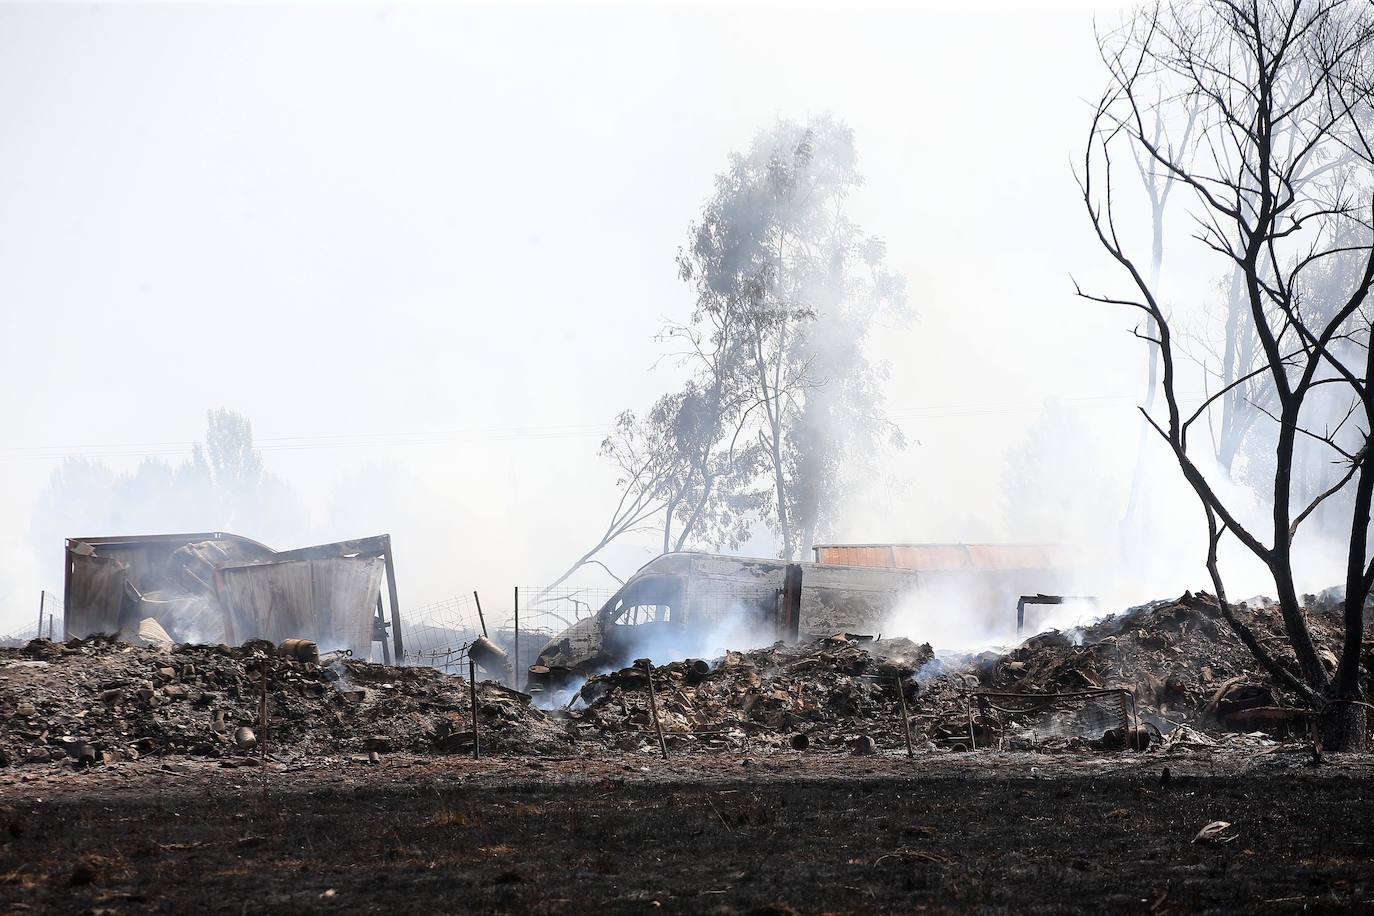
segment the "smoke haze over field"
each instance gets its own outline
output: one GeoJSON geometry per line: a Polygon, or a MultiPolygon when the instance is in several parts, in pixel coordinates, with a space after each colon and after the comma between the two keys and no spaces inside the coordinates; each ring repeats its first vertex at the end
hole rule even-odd
{"type": "MultiPolygon", "coordinates": [[[[40,587],[61,592],[60,537],[223,527],[281,549],[384,532],[393,534],[403,608],[477,590],[502,609],[514,584],[551,580],[596,539],[615,495],[615,475],[595,453],[619,411],[644,408],[678,379],[653,337],[664,320],[684,320],[694,301],[673,262],[727,158],[773,121],[833,112],[852,128],[865,185],[849,204],[857,222],[883,239],[918,320],[872,333],[874,358],[890,363],[886,408],[911,444],[883,455],[882,473],[848,503],[835,535],[850,541],[1059,541],[1091,547],[1083,565],[1102,574],[1082,588],[1121,605],[1204,586],[1202,514],[1159,443],[1150,442],[1149,543],[1124,543],[1120,533],[1135,457],[1145,357],[1126,312],[1074,299],[1071,280],[1106,287],[1110,272],[1085,222],[1070,168],[1087,134],[1088,98],[1103,84],[1092,21],[1119,17],[1123,3],[915,5],[602,6],[2,6],[0,18],[0,264],[6,443],[0,446],[0,634],[29,624],[40,587]],[[75,455],[132,477],[148,456],[179,465],[205,433],[205,411],[226,406],[251,420],[265,468],[288,496],[236,516],[133,497],[118,515],[72,489],[55,508],[43,500],[54,470],[75,455]]],[[[1182,246],[1168,252],[1167,285],[1187,313],[1216,268],[1182,246]]],[[[599,558],[623,578],[657,552],[654,535],[618,541],[599,558]]],[[[1310,589],[1335,583],[1340,559],[1312,546],[1310,589]]],[[[1254,573],[1233,573],[1232,598],[1264,590],[1254,573]]],[[[762,529],[740,552],[771,555],[777,547],[762,529]]]]}

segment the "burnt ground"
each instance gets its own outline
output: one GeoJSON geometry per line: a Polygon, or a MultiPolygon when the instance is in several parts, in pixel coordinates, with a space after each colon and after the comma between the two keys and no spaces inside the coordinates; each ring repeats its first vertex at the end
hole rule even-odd
{"type": "Polygon", "coordinates": [[[1191,912],[1371,910],[1374,892],[1374,757],[1337,756],[1314,768],[1304,753],[1089,756],[980,753],[859,758],[793,754],[658,760],[645,756],[469,759],[387,756],[375,767],[354,758],[321,759],[307,766],[225,769],[211,762],[122,764],[80,773],[55,764],[0,783],[0,912],[558,912],[883,912],[921,910],[1191,912]],[[1191,843],[1200,826],[1212,820],[1231,820],[1236,841],[1218,847],[1191,843]]]}

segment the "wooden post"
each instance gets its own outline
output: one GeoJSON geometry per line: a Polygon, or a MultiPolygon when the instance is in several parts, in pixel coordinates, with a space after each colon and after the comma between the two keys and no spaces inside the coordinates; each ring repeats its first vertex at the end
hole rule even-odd
{"type": "Polygon", "coordinates": [[[904,689],[901,676],[899,674],[895,679],[898,695],[906,747],[908,757],[914,757],[912,742],[909,717],[904,695],[904,689]]]}
{"type": "Polygon", "coordinates": [[[479,617],[479,621],[482,631],[484,637],[488,636],[488,633],[483,614],[478,593],[475,589],[473,595],[479,617]]]}
{"type": "Polygon", "coordinates": [[[657,708],[653,679],[653,666],[650,660],[644,659],[644,668],[647,675],[649,703],[662,757],[664,761],[668,759],[665,740],[661,722],[657,708]]]}
{"type": "Polygon", "coordinates": [[[513,673],[514,686],[516,690],[521,690],[520,662],[520,640],[519,617],[519,586],[514,586],[514,650],[513,673]]]}
{"type": "Polygon", "coordinates": [[[474,759],[480,759],[480,743],[478,718],[479,712],[476,685],[476,671],[475,662],[469,655],[469,678],[472,718],[473,736],[473,753],[474,759]]]}
{"type": "Polygon", "coordinates": [[[395,574],[391,546],[390,535],[384,535],[383,554],[390,603],[392,632],[395,658],[398,664],[402,664],[404,660],[403,642],[399,612],[395,574]]]}
{"type": "Polygon", "coordinates": [[[267,658],[265,654],[261,660],[262,671],[260,701],[260,736],[259,741],[260,755],[265,764],[267,753],[268,736],[267,689],[268,683],[267,658]]]}
{"type": "Polygon", "coordinates": [[[970,695],[967,700],[968,706],[968,729],[970,741],[970,751],[976,750],[976,738],[974,728],[974,720],[972,708],[972,696],[970,695]]]}

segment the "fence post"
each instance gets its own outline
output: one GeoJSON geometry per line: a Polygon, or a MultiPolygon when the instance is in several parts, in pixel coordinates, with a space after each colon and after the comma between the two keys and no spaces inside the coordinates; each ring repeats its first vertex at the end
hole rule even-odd
{"type": "Polygon", "coordinates": [[[514,586],[514,668],[513,675],[515,690],[521,690],[520,653],[519,603],[519,586],[514,586]]]}
{"type": "Polygon", "coordinates": [[[904,734],[906,751],[908,757],[914,756],[912,741],[909,715],[905,700],[902,678],[899,674],[895,679],[904,734]]]}
{"type": "Polygon", "coordinates": [[[667,761],[668,758],[663,730],[657,707],[653,678],[654,669],[650,659],[637,660],[636,665],[641,663],[646,675],[649,703],[652,715],[652,719],[663,759],[667,761]]]}
{"type": "Polygon", "coordinates": [[[476,684],[476,673],[475,662],[469,654],[469,684],[473,731],[473,753],[474,759],[480,759],[479,712],[476,684]]]}
{"type": "Polygon", "coordinates": [[[35,638],[42,638],[43,623],[45,612],[46,590],[40,590],[40,606],[38,618],[38,623],[35,638]]]}

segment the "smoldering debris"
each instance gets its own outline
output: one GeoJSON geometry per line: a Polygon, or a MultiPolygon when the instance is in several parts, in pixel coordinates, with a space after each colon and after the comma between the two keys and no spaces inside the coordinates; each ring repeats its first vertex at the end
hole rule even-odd
{"type": "MultiPolygon", "coordinates": [[[[1225,731],[1271,730],[1280,735],[1300,728],[1304,716],[1297,697],[1271,680],[1223,619],[1214,598],[1204,593],[1186,593],[1175,601],[1153,603],[1105,618],[1088,627],[1066,632],[1051,631],[1031,638],[1008,653],[980,667],[980,682],[991,688],[1016,691],[1124,687],[1133,694],[1141,717],[1168,728],[1179,725],[1225,731]]],[[[1236,606],[1237,615],[1269,646],[1282,646],[1283,623],[1276,605],[1258,602],[1236,606]]],[[[1334,617],[1314,613],[1309,619],[1320,645],[1339,641],[1340,621],[1334,617]]],[[[1297,662],[1290,652],[1279,659],[1297,672],[1297,662]]]]}
{"type": "MultiPolygon", "coordinates": [[[[565,710],[540,711],[526,695],[490,681],[477,685],[478,730],[483,754],[659,753],[653,701],[670,755],[728,753],[848,754],[956,751],[972,747],[1117,753],[1234,746],[1261,747],[1306,735],[1309,714],[1258,667],[1207,595],[1186,594],[1177,600],[1154,602],[1075,630],[1040,634],[1009,650],[968,655],[933,652],[929,644],[848,634],[654,666],[637,666],[590,677],[565,710]]],[[[194,755],[242,762],[267,750],[276,759],[355,753],[465,754],[474,750],[473,705],[467,680],[425,667],[397,667],[360,661],[335,651],[316,658],[310,645],[253,640],[241,646],[138,646],[98,637],[61,644],[36,639],[22,649],[0,649],[0,765],[67,761],[74,769],[150,755],[194,755]],[[266,721],[262,717],[264,673],[267,686],[266,721]]],[[[1277,647],[1282,624],[1276,607],[1253,601],[1234,610],[1264,640],[1277,647]]],[[[1338,637],[1340,619],[1314,610],[1309,623],[1323,643],[1338,637]]]]}
{"type": "MultiPolygon", "coordinates": [[[[878,751],[900,751],[904,744],[903,713],[920,749],[1014,748],[1053,751],[1113,752],[1241,744],[1254,747],[1305,735],[1311,714],[1263,671],[1223,620],[1211,596],[1187,593],[1178,599],[1154,602],[1070,631],[1042,633],[1009,650],[973,654],[939,653],[906,640],[870,640],[839,635],[812,643],[728,653],[704,675],[695,663],[680,662],[657,668],[655,686],[669,744],[677,750],[771,748],[858,753],[872,741],[878,751]],[[899,713],[898,683],[907,708],[899,713]]],[[[578,734],[619,750],[646,751],[653,746],[644,670],[629,668],[587,680],[571,715],[578,734]]],[[[1234,607],[1237,615],[1271,645],[1278,645],[1283,625],[1275,606],[1259,601],[1234,607]]],[[[1323,642],[1339,638],[1339,618],[1314,612],[1310,623],[1323,642]]]]}
{"type": "MultiPolygon", "coordinates": [[[[240,647],[188,645],[167,649],[134,646],[99,637],[60,644],[36,639],[22,649],[0,649],[0,762],[43,762],[70,758],[80,764],[78,752],[89,747],[91,763],[180,754],[226,759],[252,752],[265,741],[274,758],[382,751],[449,753],[470,750],[473,729],[466,681],[423,667],[396,667],[354,660],[341,653],[330,653],[322,665],[302,640],[283,645],[282,650],[260,639],[240,647]],[[264,673],[267,688],[266,723],[262,719],[264,673]]],[[[528,697],[494,683],[482,683],[478,689],[481,738],[484,750],[539,754],[567,748],[566,730],[529,704],[528,697]]]]}
{"type": "MultiPolygon", "coordinates": [[[[899,684],[915,698],[915,674],[932,656],[931,646],[904,639],[866,640],[839,634],[822,640],[798,645],[777,644],[748,652],[731,651],[704,672],[701,660],[677,662],[655,668],[653,674],[664,729],[672,746],[723,749],[744,745],[842,750],[870,734],[879,747],[895,748],[902,732],[897,716],[899,684]]],[[[622,750],[644,750],[652,745],[647,672],[634,667],[590,678],[578,693],[584,704],[569,713],[579,734],[622,750]]]]}

